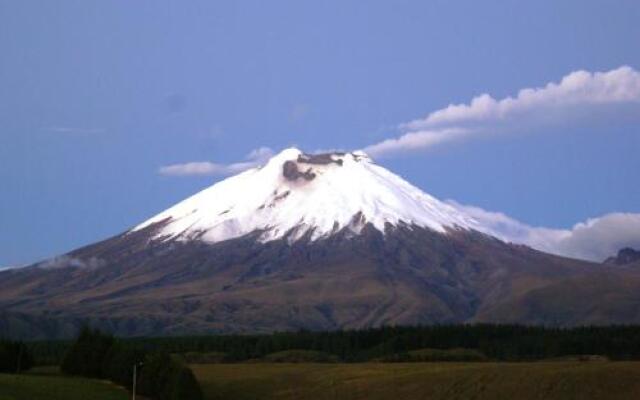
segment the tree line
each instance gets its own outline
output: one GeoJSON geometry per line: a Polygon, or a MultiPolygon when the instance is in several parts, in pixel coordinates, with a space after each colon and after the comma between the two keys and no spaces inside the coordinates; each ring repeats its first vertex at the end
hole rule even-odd
{"type": "MultiPolygon", "coordinates": [[[[167,337],[153,337],[118,339],[119,344],[143,349],[147,352],[162,351],[167,353],[214,352],[224,353],[224,361],[231,362],[262,358],[271,353],[288,350],[312,350],[335,355],[343,362],[358,362],[383,358],[419,349],[449,349],[460,348],[477,350],[491,359],[501,361],[524,361],[575,355],[602,355],[614,360],[640,360],[640,326],[597,326],[566,328],[559,328],[535,326],[483,324],[401,327],[384,327],[358,330],[277,332],[272,334],[248,335],[214,335],[167,337]]],[[[68,349],[69,342],[33,342],[28,344],[38,363],[45,359],[49,363],[56,363],[68,349]]]]}

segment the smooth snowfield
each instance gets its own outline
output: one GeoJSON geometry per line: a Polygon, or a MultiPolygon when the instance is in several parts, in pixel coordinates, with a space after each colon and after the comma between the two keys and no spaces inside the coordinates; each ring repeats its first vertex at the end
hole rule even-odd
{"type": "Polygon", "coordinates": [[[283,151],[271,159],[262,168],[255,168],[221,181],[172,207],[132,229],[139,230],[159,221],[170,221],[156,234],[155,239],[199,240],[217,242],[241,236],[258,231],[260,240],[267,241],[286,236],[290,240],[296,240],[308,233],[312,240],[325,237],[345,228],[355,234],[359,233],[365,223],[370,223],[383,233],[387,224],[394,226],[405,224],[425,227],[444,233],[448,229],[480,229],[476,220],[450,205],[440,201],[420,190],[398,176],[372,162],[364,153],[358,152],[332,155],[334,160],[342,160],[342,165],[331,163],[324,165],[296,162],[301,173],[310,170],[316,177],[310,180],[301,177],[292,181],[283,176],[283,164],[288,161],[296,161],[302,152],[294,147],[283,151]]]}

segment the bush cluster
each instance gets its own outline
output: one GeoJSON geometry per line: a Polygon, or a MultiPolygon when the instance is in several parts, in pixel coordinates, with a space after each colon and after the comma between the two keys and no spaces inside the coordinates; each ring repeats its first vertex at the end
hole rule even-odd
{"type": "Polygon", "coordinates": [[[0,340],[0,372],[5,373],[18,373],[30,369],[33,364],[33,359],[27,347],[24,343],[15,341],[5,340],[0,340]]]}
{"type": "Polygon", "coordinates": [[[202,394],[199,386],[191,370],[180,362],[166,353],[162,352],[159,352],[150,354],[146,357],[145,364],[142,370],[139,383],[140,393],[151,397],[158,400],[163,400],[202,399],[202,394]]]}
{"type": "Polygon", "coordinates": [[[134,365],[138,365],[138,372],[137,393],[151,398],[155,400],[199,400],[203,398],[201,390],[191,370],[185,365],[165,352],[149,352],[140,346],[116,340],[110,335],[85,327],[81,331],[77,339],[66,352],[61,365],[62,372],[72,375],[107,379],[128,388],[132,387],[134,365]]]}

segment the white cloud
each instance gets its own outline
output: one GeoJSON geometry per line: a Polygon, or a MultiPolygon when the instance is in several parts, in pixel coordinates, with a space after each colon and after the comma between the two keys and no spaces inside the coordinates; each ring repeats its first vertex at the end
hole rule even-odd
{"type": "Polygon", "coordinates": [[[464,136],[470,133],[469,129],[457,128],[446,128],[444,129],[436,129],[416,131],[407,133],[397,138],[387,139],[383,141],[366,147],[362,149],[365,153],[374,158],[424,148],[430,147],[441,142],[453,140],[464,136]]]}
{"type": "Polygon", "coordinates": [[[260,147],[252,151],[246,156],[245,161],[228,164],[222,164],[205,161],[199,162],[191,162],[164,166],[159,169],[159,173],[163,175],[176,176],[210,175],[222,175],[222,176],[235,174],[251,168],[257,167],[267,161],[273,155],[273,151],[267,147],[260,147]]]}
{"type": "Polygon", "coordinates": [[[615,255],[621,248],[630,247],[640,250],[640,214],[624,213],[612,213],[598,218],[590,219],[583,223],[576,224],[571,230],[571,234],[563,238],[556,243],[557,252],[571,256],[600,261],[609,256],[615,255]]]}
{"type": "Polygon", "coordinates": [[[100,268],[108,264],[105,260],[95,257],[91,257],[88,259],[83,259],[66,255],[60,255],[43,261],[36,264],[37,268],[50,269],[55,269],[71,267],[73,268],[94,269],[100,268]]]}
{"type": "MultiPolygon", "coordinates": [[[[472,99],[469,104],[452,104],[442,109],[431,112],[425,117],[400,125],[400,130],[405,133],[398,137],[365,147],[363,150],[375,157],[386,156],[394,153],[427,148],[446,141],[501,131],[512,132],[522,130],[529,126],[546,123],[551,124],[570,121],[590,115],[592,110],[603,109],[607,106],[626,103],[640,105],[640,73],[627,65],[605,72],[575,71],[563,77],[559,83],[552,82],[542,87],[521,89],[515,97],[508,97],[498,100],[486,93],[472,99]]],[[[607,112],[615,112],[617,108],[612,108],[607,112]]]]}
{"type": "Polygon", "coordinates": [[[475,218],[484,232],[509,242],[524,244],[539,250],[568,257],[590,260],[599,262],[617,253],[621,248],[628,247],[640,249],[640,214],[628,213],[611,213],[576,224],[570,229],[555,229],[540,227],[533,227],[518,221],[502,213],[487,211],[477,207],[462,205],[449,199],[448,203],[475,218]]]}

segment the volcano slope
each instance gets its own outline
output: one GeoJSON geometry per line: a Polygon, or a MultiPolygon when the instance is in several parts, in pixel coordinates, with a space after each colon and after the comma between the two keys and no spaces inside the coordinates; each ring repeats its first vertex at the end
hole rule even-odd
{"type": "Polygon", "coordinates": [[[558,325],[640,323],[640,275],[637,268],[593,263],[546,254],[522,245],[505,243],[489,234],[473,220],[372,163],[365,155],[336,153],[317,158],[287,149],[261,168],[249,171],[215,185],[122,234],[29,267],[0,272],[0,335],[24,338],[60,338],[72,336],[80,325],[87,322],[122,336],[270,332],[277,330],[362,328],[383,325],[488,322],[558,325]],[[343,183],[339,177],[344,170],[349,178],[343,183]]]}
{"type": "Polygon", "coordinates": [[[358,328],[388,324],[415,324],[473,322],[510,322],[561,325],[626,323],[640,323],[640,277],[635,271],[592,264],[545,254],[523,246],[508,244],[478,232],[453,232],[446,236],[421,228],[398,227],[384,235],[372,228],[365,228],[361,235],[347,237],[345,232],[323,240],[299,240],[292,244],[283,239],[262,244],[250,236],[213,244],[198,242],[162,242],[147,244],[147,237],[155,226],[131,235],[121,236],[69,253],[69,259],[100,259],[100,266],[29,267],[0,273],[0,306],[3,310],[0,331],[18,337],[68,337],[84,322],[88,321],[121,335],[187,334],[218,332],[267,332],[277,330],[358,328]]]}

